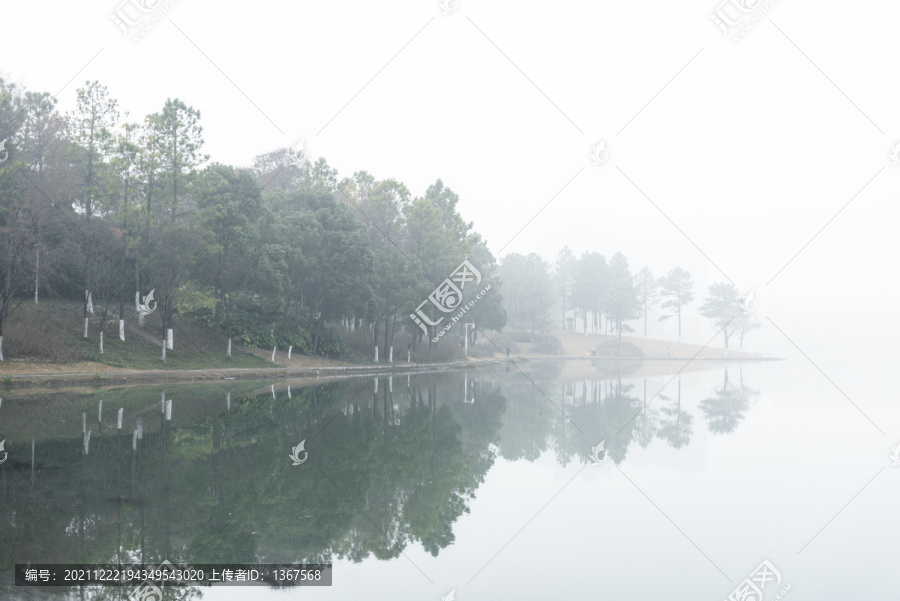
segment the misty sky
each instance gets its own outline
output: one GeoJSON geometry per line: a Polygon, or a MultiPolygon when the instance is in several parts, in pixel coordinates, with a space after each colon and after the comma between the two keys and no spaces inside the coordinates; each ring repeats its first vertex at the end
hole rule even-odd
{"type": "MultiPolygon", "coordinates": [[[[161,108],[166,98],[177,97],[201,111],[207,153],[216,161],[247,166],[255,155],[305,139],[312,157],[323,156],[346,177],[359,170],[404,181],[416,196],[438,177],[460,195],[459,211],[485,237],[495,254],[535,251],[551,261],[564,243],[577,252],[626,253],[635,272],[646,264],[658,275],[677,265],[693,272],[698,298],[686,322],[686,339],[703,343],[714,331],[695,309],[709,282],[729,278],[743,291],[767,282],[826,225],[823,231],[776,277],[766,292],[768,314],[785,329],[810,335],[795,341],[804,349],[821,345],[822,318],[845,334],[826,354],[853,344],[848,315],[865,304],[867,324],[892,318],[898,287],[897,271],[889,261],[898,255],[896,204],[900,170],[887,156],[900,137],[900,86],[894,27],[900,12],[897,3],[777,2],[739,43],[731,43],[709,19],[717,0],[622,2],[450,2],[456,9],[444,16],[439,2],[207,2],[171,0],[169,12],[137,43],[130,42],[109,18],[123,0],[85,3],[55,1],[3,3],[0,71],[34,90],[58,93],[61,111],[73,109],[75,89],[91,78],[103,82],[134,122],[161,108]],[[595,166],[588,153],[606,138],[609,160],[595,166]]],[[[747,341],[754,350],[780,352],[793,347],[768,326],[747,341]]],[[[674,320],[651,326],[655,335],[673,336],[674,320]]]]}

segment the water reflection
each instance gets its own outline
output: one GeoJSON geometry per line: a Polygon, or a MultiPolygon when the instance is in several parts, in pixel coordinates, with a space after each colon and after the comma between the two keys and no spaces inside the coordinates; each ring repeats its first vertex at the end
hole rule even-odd
{"type": "Polygon", "coordinates": [[[728,370],[725,370],[722,387],[714,390],[712,396],[701,401],[700,408],[708,422],[708,427],[711,432],[717,434],[725,434],[734,432],[743,419],[751,401],[759,397],[759,391],[745,386],[742,371],[739,376],[739,385],[734,385],[729,382],[728,370]]]}
{"type": "Polygon", "coordinates": [[[713,434],[733,433],[760,392],[745,385],[741,374],[734,384],[725,370],[721,386],[710,390],[707,398],[682,399],[682,377],[676,377],[657,394],[660,379],[652,380],[632,377],[637,366],[599,361],[572,375],[558,361],[506,372],[507,366],[477,371],[343,381],[316,386],[269,384],[242,390],[208,385],[163,391],[149,386],[109,390],[79,397],[61,395],[7,400],[0,416],[0,439],[8,438],[9,459],[0,469],[0,562],[2,598],[16,598],[10,581],[13,562],[80,563],[260,563],[326,563],[336,559],[393,559],[414,542],[435,556],[454,542],[453,524],[465,513],[496,458],[533,461],[549,450],[560,464],[589,463],[591,448],[603,439],[608,456],[617,464],[625,461],[633,441],[645,448],[656,439],[677,450],[691,443],[694,417],[687,407],[698,407],[713,434]],[[289,453],[303,439],[309,460],[294,466],[289,453]],[[82,413],[97,415],[97,423],[82,425],[82,413]],[[97,404],[102,395],[107,422],[97,404]]]}

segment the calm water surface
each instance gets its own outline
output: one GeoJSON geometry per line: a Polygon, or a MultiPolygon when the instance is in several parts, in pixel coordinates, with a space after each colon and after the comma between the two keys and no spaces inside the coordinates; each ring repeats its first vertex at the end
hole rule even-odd
{"type": "Polygon", "coordinates": [[[24,588],[13,585],[14,563],[333,563],[333,586],[282,591],[261,587],[164,588],[164,599],[442,599],[452,592],[455,599],[725,599],[766,560],[776,571],[763,578],[763,598],[900,600],[900,469],[890,458],[900,412],[877,385],[856,388],[852,401],[808,365],[788,361],[748,364],[709,363],[703,370],[643,378],[649,364],[559,362],[435,374],[356,379],[314,386],[283,382],[148,386],[24,396],[10,391],[0,405],[0,435],[10,456],[0,467],[0,599],[126,599],[132,587],[24,588]],[[303,439],[302,464],[294,466],[290,454],[303,439]],[[161,400],[172,400],[169,420],[161,400]]]}

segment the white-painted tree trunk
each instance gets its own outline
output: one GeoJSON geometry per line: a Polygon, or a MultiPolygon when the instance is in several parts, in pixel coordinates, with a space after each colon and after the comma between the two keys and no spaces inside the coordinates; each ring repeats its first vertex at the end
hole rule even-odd
{"type": "Polygon", "coordinates": [[[389,363],[392,363],[393,350],[393,346],[390,346],[389,349],[389,363]]]}
{"type": "Polygon", "coordinates": [[[85,434],[87,430],[86,425],[86,412],[82,412],[82,430],[83,434],[85,434]]]}
{"type": "Polygon", "coordinates": [[[164,390],[161,394],[161,413],[165,413],[165,393],[164,390]]]}
{"type": "Polygon", "coordinates": [[[137,424],[136,431],[138,439],[142,439],[143,427],[143,422],[142,418],[138,418],[137,420],[137,424]]]}
{"type": "Polygon", "coordinates": [[[377,394],[378,390],[378,380],[377,378],[373,378],[374,384],[374,394],[377,394]]]}
{"type": "Polygon", "coordinates": [[[231,351],[232,353],[232,341],[230,337],[228,340],[228,345],[227,350],[226,357],[230,358],[232,356],[231,351]]]}
{"type": "Polygon", "coordinates": [[[278,347],[273,347],[272,360],[273,363],[275,360],[275,355],[277,348],[278,347]]]}
{"type": "Polygon", "coordinates": [[[408,353],[407,362],[410,363],[411,361],[411,353],[409,350],[408,353]]]}
{"type": "Polygon", "coordinates": [[[166,341],[164,337],[161,344],[162,349],[161,356],[162,361],[165,362],[166,360],[166,341]]]}
{"type": "Polygon", "coordinates": [[[378,363],[378,348],[376,345],[374,348],[374,362],[377,363],[378,363]]]}
{"type": "Polygon", "coordinates": [[[120,319],[119,322],[119,336],[120,340],[124,342],[125,340],[125,324],[124,320],[120,319]]]}
{"type": "Polygon", "coordinates": [[[138,323],[139,327],[143,328],[144,326],[144,320],[145,316],[144,312],[139,309],[138,312],[138,318],[139,316],[138,323]]]}
{"type": "Polygon", "coordinates": [[[291,358],[292,346],[289,346],[288,354],[287,356],[289,360],[291,358]]]}
{"type": "Polygon", "coordinates": [[[88,338],[88,332],[89,318],[85,317],[84,320],[84,338],[88,338]]]}
{"type": "Polygon", "coordinates": [[[117,416],[117,429],[121,431],[123,424],[123,416],[124,408],[120,408],[118,411],[117,416]]]}
{"type": "Polygon", "coordinates": [[[133,451],[136,451],[137,447],[138,433],[136,429],[133,434],[133,451]]]}
{"type": "Polygon", "coordinates": [[[89,452],[89,443],[91,434],[91,430],[88,430],[84,436],[84,452],[86,456],[89,452]]]}
{"type": "Polygon", "coordinates": [[[271,387],[271,392],[274,400],[276,397],[274,389],[274,384],[272,384],[271,387]]]}
{"type": "Polygon", "coordinates": [[[102,328],[99,335],[99,346],[100,354],[103,354],[103,333],[102,328]]]}
{"type": "Polygon", "coordinates": [[[165,417],[166,421],[171,421],[172,411],[172,399],[168,399],[166,402],[166,408],[165,417]]]}
{"type": "Polygon", "coordinates": [[[0,335],[0,361],[3,361],[2,346],[2,335],[0,335]]]}
{"type": "Polygon", "coordinates": [[[231,397],[230,392],[231,391],[227,391],[226,394],[226,409],[229,410],[230,410],[231,397]]]}
{"type": "Polygon", "coordinates": [[[98,423],[102,422],[102,400],[99,400],[98,407],[98,423]]]}
{"type": "Polygon", "coordinates": [[[389,376],[389,392],[391,393],[393,392],[392,381],[392,376],[389,376]]]}
{"type": "Polygon", "coordinates": [[[93,315],[94,313],[92,302],[92,296],[90,291],[86,290],[85,292],[86,298],[86,304],[87,312],[93,315]]]}
{"type": "Polygon", "coordinates": [[[174,329],[170,328],[167,331],[167,346],[169,350],[174,350],[173,347],[173,330],[174,329]]]}
{"type": "Polygon", "coordinates": [[[289,399],[291,399],[291,389],[289,384],[288,386],[287,391],[289,399]]]}

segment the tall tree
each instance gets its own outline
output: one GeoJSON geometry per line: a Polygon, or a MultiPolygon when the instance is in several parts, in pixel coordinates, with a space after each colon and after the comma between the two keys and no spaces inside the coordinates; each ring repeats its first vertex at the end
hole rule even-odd
{"type": "Polygon", "coordinates": [[[647,317],[649,309],[655,305],[659,297],[659,287],[656,279],[648,267],[643,267],[639,273],[635,275],[635,287],[639,303],[641,304],[644,320],[644,337],[647,338],[647,317]]]}
{"type": "Polygon", "coordinates": [[[641,313],[641,307],[627,260],[623,254],[619,252],[612,257],[609,264],[609,280],[607,300],[607,312],[614,322],[618,338],[620,341],[623,328],[627,331],[631,331],[630,327],[623,323],[628,320],[638,318],[641,313]]]}
{"type": "Polygon", "coordinates": [[[267,285],[274,284],[268,277],[268,270],[259,268],[259,255],[263,246],[258,225],[265,211],[256,177],[249,171],[236,169],[230,166],[214,163],[199,174],[196,186],[196,195],[202,228],[206,235],[204,252],[198,253],[197,272],[193,279],[200,289],[211,288],[215,305],[213,323],[217,333],[221,331],[223,313],[227,320],[228,356],[230,352],[235,305],[242,294],[260,294],[267,285]]]}
{"type": "Polygon", "coordinates": [[[510,253],[501,263],[501,273],[510,321],[518,327],[529,327],[532,333],[549,328],[550,322],[550,311],[553,301],[552,283],[547,262],[534,252],[525,257],[517,253],[510,253]]]}
{"type": "Polygon", "coordinates": [[[96,81],[90,81],[76,91],[76,108],[70,118],[74,135],[74,141],[78,150],[78,163],[80,167],[82,184],[76,206],[84,214],[84,223],[81,229],[84,262],[82,271],[84,295],[83,311],[84,325],[84,338],[88,336],[88,314],[93,313],[90,283],[92,279],[91,270],[94,259],[96,236],[92,224],[92,217],[102,215],[104,208],[101,192],[103,188],[102,180],[107,166],[105,162],[112,148],[113,138],[112,130],[120,118],[117,101],[110,96],[107,88],[96,81]]]}
{"type": "MultiPolygon", "coordinates": [[[[660,296],[663,300],[661,307],[665,309],[674,309],[678,319],[678,340],[681,341],[681,316],[683,307],[694,300],[693,291],[693,282],[690,273],[679,267],[673,269],[666,275],[659,279],[660,296]]],[[[660,317],[661,321],[673,315],[665,315],[660,317]]]]}
{"type": "Polygon", "coordinates": [[[573,305],[581,309],[584,321],[584,334],[588,332],[588,315],[591,315],[592,331],[601,331],[601,314],[605,309],[608,281],[608,266],[605,258],[602,254],[594,252],[584,252],[575,266],[575,270],[572,295],[573,305]]]}
{"type": "Polygon", "coordinates": [[[176,219],[180,205],[184,200],[188,186],[192,183],[196,168],[210,157],[201,153],[203,143],[202,128],[199,124],[200,112],[177,99],[167,99],[161,113],[154,115],[151,122],[157,136],[161,165],[166,183],[163,188],[163,193],[172,222],[176,219]]]}
{"type": "Polygon", "coordinates": [[[362,313],[368,304],[372,294],[369,277],[372,267],[372,257],[365,232],[346,205],[338,203],[331,194],[314,193],[305,195],[299,200],[307,206],[315,218],[316,225],[309,230],[302,243],[301,250],[308,259],[310,269],[304,283],[304,296],[316,320],[313,353],[317,351],[326,321],[362,313]]]}
{"type": "Polygon", "coordinates": [[[567,307],[572,297],[574,277],[574,271],[576,263],[576,258],[573,252],[566,245],[558,252],[554,267],[554,282],[561,305],[562,321],[562,329],[567,330],[566,315],[567,307]]]}
{"type": "Polygon", "coordinates": [[[714,327],[721,330],[724,339],[725,353],[727,357],[729,339],[738,325],[735,321],[742,315],[741,300],[741,294],[735,286],[728,282],[718,282],[711,284],[708,288],[708,294],[700,308],[701,314],[713,321],[714,327]]]}
{"type": "MultiPolygon", "coordinates": [[[[125,123],[115,137],[115,141],[110,161],[110,167],[114,176],[110,178],[111,188],[109,195],[116,214],[116,223],[123,233],[119,250],[119,266],[118,270],[123,279],[128,271],[132,270],[136,273],[138,264],[135,251],[139,240],[139,221],[142,210],[139,194],[139,184],[138,163],[141,151],[138,138],[139,134],[139,126],[135,123],[125,123]]],[[[121,286],[118,302],[119,337],[123,342],[125,338],[125,307],[127,286],[121,286]]]]}

